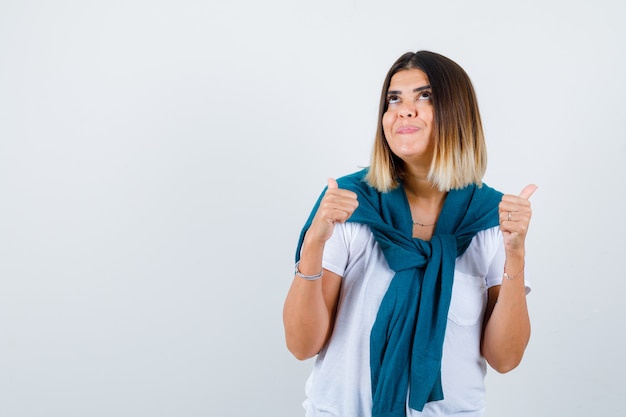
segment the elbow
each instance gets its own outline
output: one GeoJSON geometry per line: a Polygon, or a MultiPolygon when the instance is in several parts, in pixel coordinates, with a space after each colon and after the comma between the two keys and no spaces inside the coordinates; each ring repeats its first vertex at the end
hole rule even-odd
{"type": "Polygon", "coordinates": [[[510,372],[519,366],[523,358],[530,336],[529,332],[521,337],[505,339],[484,339],[481,348],[481,353],[489,365],[498,373],[503,374],[510,372]]]}
{"type": "Polygon", "coordinates": [[[302,346],[297,346],[296,344],[287,342],[287,348],[292,355],[298,360],[303,361],[311,358],[317,355],[318,351],[311,349],[307,349],[302,346]]]}
{"type": "Polygon", "coordinates": [[[304,329],[300,326],[294,327],[285,325],[285,338],[286,346],[290,353],[297,359],[303,361],[312,358],[318,354],[326,342],[326,339],[322,330],[310,329],[304,329]]]}
{"type": "Polygon", "coordinates": [[[515,369],[521,362],[521,357],[518,358],[502,359],[495,361],[488,361],[489,365],[496,371],[501,374],[507,373],[515,369]]]}
{"type": "Polygon", "coordinates": [[[304,361],[309,359],[315,356],[315,354],[312,354],[300,352],[293,352],[294,351],[291,352],[296,359],[300,361],[304,361]]]}
{"type": "Polygon", "coordinates": [[[505,351],[485,352],[484,356],[487,362],[494,370],[501,374],[507,373],[518,367],[522,360],[525,351],[525,347],[511,348],[505,351]]]}
{"type": "Polygon", "coordinates": [[[507,373],[518,367],[522,360],[525,350],[526,344],[515,347],[511,346],[505,349],[498,349],[494,350],[488,349],[483,349],[483,355],[488,364],[498,373],[503,374],[507,373]]]}
{"type": "Polygon", "coordinates": [[[286,329],[285,336],[286,347],[291,354],[298,360],[303,361],[311,358],[317,355],[321,349],[322,342],[312,338],[308,335],[304,335],[297,333],[293,333],[286,329]]]}

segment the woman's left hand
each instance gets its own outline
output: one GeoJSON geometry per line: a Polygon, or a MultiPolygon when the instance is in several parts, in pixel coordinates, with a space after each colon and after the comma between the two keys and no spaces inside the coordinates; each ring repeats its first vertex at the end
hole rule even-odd
{"type": "Polygon", "coordinates": [[[538,187],[534,183],[526,186],[518,196],[508,194],[503,196],[499,206],[499,210],[500,228],[503,233],[505,246],[506,251],[515,251],[524,250],[524,243],[532,213],[531,207],[529,199],[538,187]]]}

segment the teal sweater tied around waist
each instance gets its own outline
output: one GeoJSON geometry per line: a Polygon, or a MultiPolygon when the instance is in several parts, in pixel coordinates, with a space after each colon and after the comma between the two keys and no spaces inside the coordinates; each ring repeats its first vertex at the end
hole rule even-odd
{"type": "MultiPolygon", "coordinates": [[[[357,194],[359,206],[348,220],[369,226],[382,251],[389,266],[395,273],[382,300],[370,336],[370,358],[373,417],[405,417],[407,394],[409,391],[409,407],[421,411],[427,402],[444,399],[441,381],[441,366],[442,352],[453,281],[456,258],[464,253],[476,233],[499,224],[498,205],[503,194],[483,184],[480,188],[474,185],[448,192],[431,240],[426,241],[412,237],[413,227],[409,204],[402,185],[389,192],[382,193],[369,186],[364,179],[367,169],[337,179],[339,188],[351,190],[357,194]]],[[[296,261],[298,261],[303,240],[324,194],[325,189],[315,205],[301,233],[296,253],[296,261]]]]}

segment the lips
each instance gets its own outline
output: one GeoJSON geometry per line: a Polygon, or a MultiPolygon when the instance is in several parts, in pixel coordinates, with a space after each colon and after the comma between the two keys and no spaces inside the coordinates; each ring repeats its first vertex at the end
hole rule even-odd
{"type": "Polygon", "coordinates": [[[399,128],[398,127],[397,133],[400,134],[409,134],[414,133],[420,130],[420,128],[413,126],[403,126],[399,128]]]}

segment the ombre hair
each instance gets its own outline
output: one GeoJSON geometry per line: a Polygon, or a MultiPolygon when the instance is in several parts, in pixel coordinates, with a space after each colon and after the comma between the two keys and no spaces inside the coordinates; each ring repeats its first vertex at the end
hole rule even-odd
{"type": "Polygon", "coordinates": [[[439,54],[427,51],[420,51],[416,53],[410,52],[403,55],[394,63],[388,72],[381,91],[377,128],[369,170],[365,180],[380,192],[387,192],[397,187],[407,173],[404,162],[391,151],[384,134],[382,120],[388,106],[387,95],[392,76],[401,71],[416,69],[423,71],[428,78],[432,93],[432,103],[434,111],[434,124],[432,132],[434,144],[434,152],[428,176],[433,185],[442,191],[463,188],[471,184],[482,185],[482,179],[486,171],[487,153],[477,99],[470,78],[457,63],[439,54]]]}

